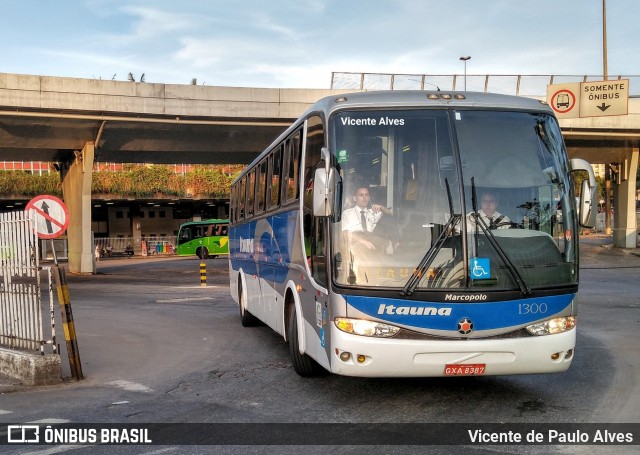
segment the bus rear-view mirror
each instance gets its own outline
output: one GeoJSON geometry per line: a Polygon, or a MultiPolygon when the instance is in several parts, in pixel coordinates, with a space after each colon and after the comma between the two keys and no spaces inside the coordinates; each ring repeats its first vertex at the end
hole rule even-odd
{"type": "Polygon", "coordinates": [[[591,187],[589,180],[584,180],[581,185],[581,192],[579,200],[579,222],[582,227],[589,228],[594,228],[596,221],[596,211],[594,208],[593,199],[597,194],[596,188],[591,187]]]}
{"type": "Polygon", "coordinates": [[[313,193],[313,208],[315,216],[327,217],[333,215],[335,196],[335,185],[336,173],[334,168],[329,168],[329,171],[325,168],[320,168],[315,170],[313,193]]]}

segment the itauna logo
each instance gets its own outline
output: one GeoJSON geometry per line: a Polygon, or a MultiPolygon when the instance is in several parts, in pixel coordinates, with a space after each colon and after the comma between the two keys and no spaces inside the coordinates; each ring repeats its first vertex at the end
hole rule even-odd
{"type": "Polygon", "coordinates": [[[443,307],[439,308],[431,307],[407,306],[400,306],[380,304],[378,311],[378,315],[406,315],[429,316],[450,316],[452,309],[449,307],[443,307]]]}
{"type": "Polygon", "coordinates": [[[254,253],[254,239],[245,239],[241,237],[240,237],[239,241],[240,245],[240,252],[245,253],[254,253]]]}

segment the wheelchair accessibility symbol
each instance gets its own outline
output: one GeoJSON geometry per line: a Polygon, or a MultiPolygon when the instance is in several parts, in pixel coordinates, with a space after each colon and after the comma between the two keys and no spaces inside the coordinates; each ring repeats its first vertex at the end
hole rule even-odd
{"type": "Polygon", "coordinates": [[[490,279],[491,277],[490,262],[488,258],[479,258],[471,258],[469,267],[472,279],[490,279]]]}

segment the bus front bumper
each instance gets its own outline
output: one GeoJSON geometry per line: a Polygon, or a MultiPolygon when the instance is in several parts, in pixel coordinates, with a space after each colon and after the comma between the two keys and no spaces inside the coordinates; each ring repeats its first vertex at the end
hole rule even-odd
{"type": "Polygon", "coordinates": [[[571,364],[574,354],[576,337],[576,328],[559,334],[521,338],[452,340],[414,340],[366,337],[345,333],[332,326],[332,344],[334,348],[331,357],[331,372],[340,375],[366,377],[434,377],[454,375],[500,375],[562,372],[567,370],[571,364]]]}

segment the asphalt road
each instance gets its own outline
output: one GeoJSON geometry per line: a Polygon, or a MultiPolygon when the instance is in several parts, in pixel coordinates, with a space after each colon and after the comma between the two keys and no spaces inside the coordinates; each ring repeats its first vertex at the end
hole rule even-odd
{"type": "MultiPolygon", "coordinates": [[[[101,260],[96,276],[67,276],[85,380],[66,380],[62,385],[34,388],[0,383],[0,422],[191,423],[466,423],[513,423],[527,425],[550,423],[640,423],[640,256],[608,247],[606,238],[594,237],[582,241],[581,282],[577,355],[570,370],[564,374],[491,377],[399,379],[368,379],[331,376],[309,379],[298,377],[289,363],[288,347],[280,337],[265,326],[242,328],[236,306],[229,296],[227,261],[219,258],[207,261],[207,288],[199,286],[199,260],[179,258],[101,260]]],[[[84,447],[59,445],[56,452],[45,446],[9,447],[8,453],[56,453],[80,449],[84,453],[212,453],[209,447],[195,446],[84,447]]],[[[629,446],[592,448],[587,446],[534,446],[510,445],[474,447],[474,453],[632,453],[629,446]]],[[[214,453],[300,453],[300,448],[293,446],[218,446],[214,453]]],[[[370,453],[370,446],[340,446],[339,453],[370,453]]],[[[386,447],[382,453],[416,453],[416,446],[386,447]]],[[[326,453],[327,446],[306,446],[305,453],[326,453]]],[[[429,453],[449,453],[463,448],[431,447],[429,453]]]]}

